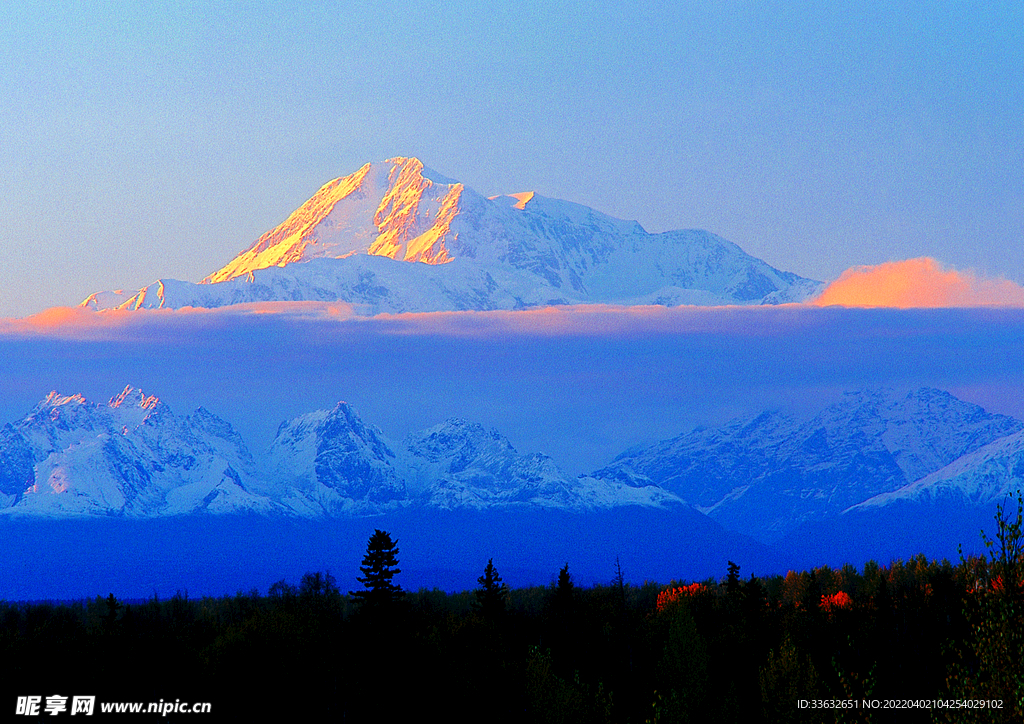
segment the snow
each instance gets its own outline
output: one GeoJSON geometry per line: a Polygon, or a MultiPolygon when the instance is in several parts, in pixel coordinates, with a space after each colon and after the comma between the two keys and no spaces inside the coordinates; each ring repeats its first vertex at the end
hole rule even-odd
{"type": "Polygon", "coordinates": [[[182,419],[156,398],[129,386],[104,405],[91,403],[80,395],[62,396],[54,391],[22,420],[4,429],[6,446],[28,445],[34,462],[14,479],[27,475],[34,481],[15,492],[4,490],[2,515],[58,517],[92,515],[146,518],[201,513],[251,513],[306,517],[371,515],[414,505],[450,510],[458,508],[481,509],[504,506],[583,510],[630,505],[662,507],[681,503],[674,494],[652,485],[633,486],[591,478],[568,476],[543,453],[519,454],[500,433],[463,420],[450,420],[394,444],[372,425],[365,424],[348,404],[301,415],[280,425],[265,466],[258,469],[242,440],[228,423],[202,408],[182,419]]]}
{"type": "Polygon", "coordinates": [[[248,514],[310,518],[377,515],[405,508],[444,510],[539,509],[583,512],[632,506],[694,509],[727,527],[772,542],[805,523],[906,502],[925,506],[948,499],[960,505],[982,505],[1000,501],[1020,488],[1024,472],[1024,423],[988,413],[945,392],[924,388],[903,394],[883,388],[853,392],[815,414],[799,417],[775,410],[625,452],[605,468],[583,476],[569,476],[551,458],[539,452],[520,453],[499,431],[456,417],[397,441],[391,440],[344,402],[282,422],[263,464],[258,465],[231,424],[202,408],[182,418],[156,397],[128,385],[105,404],[53,391],[23,418],[0,429],[0,515],[56,517],[105,516],[144,518],[199,514],[248,514]]]}
{"type": "Polygon", "coordinates": [[[930,503],[945,499],[951,499],[963,504],[979,505],[1002,502],[1024,487],[1024,430],[996,440],[974,451],[959,457],[947,465],[899,489],[877,495],[845,511],[862,511],[880,508],[900,502],[930,503]]]}
{"type": "Polygon", "coordinates": [[[188,418],[179,418],[157,398],[128,385],[105,404],[92,403],[80,395],[63,396],[54,391],[24,418],[5,429],[4,443],[11,445],[23,440],[34,462],[24,476],[33,480],[3,513],[49,515],[83,514],[140,517],[194,513],[211,505],[213,510],[238,512],[244,510],[270,512],[279,506],[248,489],[254,474],[251,456],[229,424],[204,411],[188,418]]]}
{"type": "Polygon", "coordinates": [[[279,225],[199,284],[163,278],[135,293],[96,292],[81,304],[91,310],[214,307],[258,301],[345,301],[364,313],[512,309],[551,304],[756,304],[801,301],[820,293],[823,284],[775,269],[714,234],[697,230],[648,234],[638,223],[614,218],[580,205],[527,192],[489,198],[425,168],[416,158],[394,158],[382,163],[368,163],[351,175],[330,181],[279,225]]]}
{"type": "Polygon", "coordinates": [[[887,388],[848,392],[836,403],[805,419],[773,410],[716,428],[696,430],[622,455],[593,476],[607,480],[647,480],[670,491],[732,529],[772,542],[806,521],[826,519],[865,501],[875,506],[891,502],[897,494],[911,498],[920,485],[935,487],[929,476],[948,465],[966,464],[987,447],[1019,436],[1024,425],[1013,418],[988,414],[981,408],[934,389],[923,388],[901,395],[887,388]]]}

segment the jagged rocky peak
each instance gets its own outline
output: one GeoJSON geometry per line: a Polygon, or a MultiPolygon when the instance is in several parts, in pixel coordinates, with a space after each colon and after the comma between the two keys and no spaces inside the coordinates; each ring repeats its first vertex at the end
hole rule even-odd
{"type": "Polygon", "coordinates": [[[49,440],[51,445],[61,433],[73,431],[91,431],[103,424],[104,417],[109,417],[109,412],[105,413],[96,404],[89,401],[81,394],[64,395],[56,391],[52,391],[41,401],[21,420],[13,426],[19,433],[37,437],[42,436],[49,440]]]}
{"type": "Polygon", "coordinates": [[[383,457],[394,457],[394,454],[379,432],[375,427],[366,425],[351,405],[343,401],[337,404],[323,419],[317,429],[317,434],[323,441],[328,439],[347,446],[352,446],[358,442],[368,445],[378,454],[383,457]]]}
{"type": "Polygon", "coordinates": [[[39,403],[39,407],[46,407],[51,408],[71,404],[82,404],[86,402],[84,396],[79,393],[71,395],[63,395],[54,389],[39,403]]]}
{"type": "Polygon", "coordinates": [[[168,406],[157,397],[153,395],[148,395],[140,389],[136,388],[131,385],[126,385],[122,392],[110,399],[107,405],[126,423],[132,423],[139,425],[160,417],[174,418],[173,414],[168,406]]]}
{"type": "Polygon", "coordinates": [[[470,422],[460,418],[450,418],[443,423],[407,437],[405,443],[406,449],[433,462],[459,454],[478,454],[483,448],[491,448],[513,454],[517,454],[511,444],[495,429],[488,430],[478,423],[470,422]]]}
{"type": "Polygon", "coordinates": [[[397,473],[394,463],[395,454],[383,436],[375,427],[365,424],[348,403],[340,402],[331,410],[321,410],[303,415],[282,423],[271,446],[269,458],[270,475],[280,486],[286,504],[303,515],[369,514],[400,505],[407,497],[404,480],[397,473]]]}
{"type": "Polygon", "coordinates": [[[281,506],[254,490],[254,464],[241,439],[227,423],[204,409],[186,418],[176,417],[161,400],[129,385],[105,404],[94,404],[81,395],[64,396],[53,392],[24,419],[4,427],[0,440],[0,512],[15,515],[69,516],[86,515],[141,517],[190,514],[197,512],[271,512],[281,506]]]}
{"type": "Polygon", "coordinates": [[[341,403],[333,410],[303,415],[282,425],[271,449],[273,476],[289,482],[288,505],[304,514],[371,514],[414,504],[446,509],[518,505],[580,509],[625,504],[658,505],[665,496],[618,496],[604,484],[579,480],[564,474],[550,458],[540,453],[522,455],[496,430],[457,417],[406,437],[401,445],[393,445],[379,430],[362,422],[349,406],[341,403]]]}
{"type": "Polygon", "coordinates": [[[393,459],[395,454],[378,429],[363,422],[354,408],[342,400],[332,409],[303,414],[291,420],[282,422],[272,445],[272,454],[287,455],[300,451],[306,457],[318,455],[329,449],[364,453],[381,461],[393,459]]]}
{"type": "Polygon", "coordinates": [[[186,418],[190,427],[208,434],[226,439],[237,440],[239,444],[243,444],[240,436],[230,423],[201,406],[186,418]]]}
{"type": "Polygon", "coordinates": [[[64,410],[73,410],[80,407],[89,405],[84,396],[78,393],[71,395],[63,395],[55,390],[47,394],[45,398],[37,404],[29,415],[30,417],[42,414],[49,415],[55,419],[64,410]]]}
{"type": "Polygon", "coordinates": [[[204,283],[222,282],[273,266],[283,266],[316,258],[341,258],[359,253],[383,256],[399,260],[435,264],[448,262],[452,258],[445,246],[448,230],[447,225],[456,212],[463,186],[425,168],[419,159],[395,157],[382,163],[368,163],[352,174],[330,181],[278,226],[269,231],[224,267],[205,278],[204,283]]]}
{"type": "Polygon", "coordinates": [[[654,506],[677,503],[676,497],[656,487],[632,488],[566,475],[546,454],[520,454],[498,430],[456,417],[409,437],[397,446],[375,427],[363,421],[351,405],[341,401],[332,408],[300,415],[281,424],[266,460],[257,464],[231,424],[202,407],[186,417],[175,416],[160,399],[129,385],[103,405],[88,401],[83,395],[49,394],[29,415],[0,429],[0,514],[61,517],[91,515],[143,518],[198,513],[251,513],[308,516],[375,515],[414,505],[448,509],[517,506],[579,510],[631,505],[654,506]]]}
{"type": "Polygon", "coordinates": [[[151,395],[147,396],[141,389],[134,388],[130,383],[120,393],[109,400],[108,405],[112,408],[130,407],[133,406],[148,410],[155,409],[160,403],[160,399],[151,395]]]}

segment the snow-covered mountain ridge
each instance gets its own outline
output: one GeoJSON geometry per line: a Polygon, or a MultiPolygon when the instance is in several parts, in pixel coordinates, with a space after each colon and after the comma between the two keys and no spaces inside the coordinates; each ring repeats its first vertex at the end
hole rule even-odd
{"type": "Polygon", "coordinates": [[[841,400],[807,419],[772,411],[714,428],[700,429],[621,455],[608,466],[592,474],[599,479],[627,480],[636,485],[655,484],[677,494],[726,527],[771,542],[804,523],[831,518],[872,498],[878,506],[919,486],[934,487],[940,470],[952,470],[958,463],[964,466],[957,484],[969,487],[976,483],[978,454],[988,446],[1018,438],[1024,425],[1011,417],[990,414],[945,392],[924,388],[902,395],[889,390],[870,390],[846,394],[841,400]]]}
{"type": "Polygon", "coordinates": [[[297,416],[281,425],[263,464],[257,464],[232,425],[202,408],[185,417],[176,416],[162,401],[129,386],[102,405],[76,395],[50,394],[23,418],[0,429],[0,514],[10,516],[155,518],[178,515],[240,513],[306,518],[368,516],[404,510],[558,510],[582,513],[632,507],[700,512],[726,528],[771,543],[807,525],[908,503],[923,510],[940,501],[967,510],[994,504],[1021,487],[1024,476],[1024,422],[991,413],[944,392],[925,387],[902,395],[886,389],[852,392],[813,415],[801,417],[772,410],[714,428],[700,428],[654,445],[631,449],[591,475],[569,476],[543,453],[521,454],[497,431],[456,417],[396,442],[362,419],[348,403],[297,416]]]}
{"type": "Polygon", "coordinates": [[[513,309],[558,304],[766,304],[802,301],[819,293],[824,285],[774,268],[742,251],[738,246],[706,231],[688,230],[649,234],[637,222],[615,219],[578,204],[546,198],[531,192],[488,198],[427,168],[416,158],[394,158],[382,163],[369,163],[348,176],[331,180],[279,225],[198,284],[164,278],[138,291],[96,292],[81,304],[93,310],[216,307],[259,301],[345,301],[363,313],[513,309]]]}
{"type": "Polygon", "coordinates": [[[865,512],[899,503],[928,504],[947,502],[964,506],[992,503],[1011,503],[1017,491],[1024,489],[1024,430],[996,440],[958,458],[949,464],[899,489],[879,494],[843,512],[865,512]]]}
{"type": "Polygon", "coordinates": [[[544,454],[522,455],[499,433],[456,418],[395,443],[371,425],[365,424],[348,404],[301,415],[280,425],[265,466],[259,469],[241,438],[228,423],[202,408],[184,418],[174,415],[163,402],[129,386],[104,405],[91,403],[80,395],[62,396],[54,391],[24,418],[0,430],[0,514],[58,517],[92,515],[144,518],[200,513],[251,513],[305,517],[374,515],[414,505],[438,509],[478,509],[513,506],[584,511],[630,505],[662,507],[682,504],[676,496],[656,486],[632,487],[613,482],[567,476],[544,454]]]}
{"type": "Polygon", "coordinates": [[[5,512],[22,512],[46,515],[119,515],[132,517],[207,512],[275,512],[276,506],[260,493],[253,461],[240,437],[229,424],[202,408],[183,418],[175,415],[158,399],[129,386],[105,404],[91,403],[80,395],[62,396],[53,391],[23,419],[0,429],[0,501],[5,512]]]}

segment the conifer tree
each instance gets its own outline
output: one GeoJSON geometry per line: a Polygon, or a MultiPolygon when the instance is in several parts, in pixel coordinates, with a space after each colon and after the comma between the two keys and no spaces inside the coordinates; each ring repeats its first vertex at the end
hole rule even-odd
{"type": "Polygon", "coordinates": [[[739,576],[740,566],[732,561],[728,561],[726,588],[727,593],[731,596],[738,594],[740,590],[740,580],[739,576]]]}
{"type": "Polygon", "coordinates": [[[392,582],[392,578],[401,571],[398,567],[398,554],[397,541],[393,541],[389,533],[376,529],[367,544],[367,551],[360,568],[363,576],[356,579],[364,585],[365,590],[349,592],[364,609],[379,611],[389,608],[402,599],[404,592],[399,585],[392,582]]]}
{"type": "Polygon", "coordinates": [[[568,569],[568,562],[564,567],[560,569],[555,590],[555,605],[560,614],[566,614],[570,613],[574,602],[574,586],[571,575],[568,569]]]}
{"type": "Polygon", "coordinates": [[[548,604],[550,630],[547,635],[553,649],[558,655],[562,670],[569,675],[576,667],[578,645],[576,640],[579,624],[576,618],[576,592],[567,563],[559,572],[557,580],[553,585],[548,604]]]}
{"type": "Polygon", "coordinates": [[[104,631],[110,634],[114,630],[117,619],[118,611],[123,608],[123,604],[119,602],[112,592],[104,601],[107,610],[106,614],[102,617],[104,631]]]}
{"type": "Polygon", "coordinates": [[[575,600],[576,596],[575,589],[567,564],[559,572],[557,581],[553,583],[548,606],[554,622],[562,634],[566,632],[566,628],[571,625],[571,621],[575,613],[575,600]]]}
{"type": "Polygon", "coordinates": [[[480,588],[475,591],[477,609],[485,618],[494,619],[502,616],[505,612],[508,595],[508,587],[503,583],[501,578],[493,564],[493,559],[489,559],[483,575],[478,578],[480,588]]]}

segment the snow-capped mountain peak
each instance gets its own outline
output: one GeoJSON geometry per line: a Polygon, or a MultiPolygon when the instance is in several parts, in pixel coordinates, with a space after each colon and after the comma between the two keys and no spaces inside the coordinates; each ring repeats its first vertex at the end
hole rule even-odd
{"type": "Polygon", "coordinates": [[[148,396],[141,390],[127,385],[119,394],[111,398],[107,405],[112,408],[131,407],[137,407],[144,410],[151,410],[157,407],[160,403],[159,398],[152,396],[148,396]]]}
{"type": "Polygon", "coordinates": [[[496,201],[500,200],[505,202],[512,206],[512,208],[519,210],[524,210],[526,206],[535,196],[535,191],[513,193],[505,195],[488,197],[489,201],[496,201]]]}
{"type": "Polygon", "coordinates": [[[354,173],[328,182],[284,221],[198,285],[164,278],[137,292],[97,292],[82,303],[92,310],[200,307],[215,307],[257,301],[345,301],[362,313],[510,309],[557,304],[755,304],[800,301],[819,292],[823,285],[773,268],[716,235],[698,229],[649,234],[636,221],[619,220],[581,205],[528,192],[487,198],[456,181],[429,170],[417,158],[393,158],[381,163],[367,163],[354,173]]]}
{"type": "Polygon", "coordinates": [[[447,225],[456,212],[463,186],[429,171],[417,158],[392,158],[382,163],[368,163],[352,174],[330,181],[279,225],[264,235],[224,267],[205,278],[202,283],[216,283],[247,275],[260,269],[302,262],[317,258],[342,258],[359,253],[377,255],[410,262],[443,263],[452,260],[444,245],[448,233],[447,225]]]}
{"type": "Polygon", "coordinates": [[[85,402],[85,398],[80,394],[69,395],[67,396],[61,395],[58,391],[54,390],[49,393],[40,404],[40,407],[44,407],[54,408],[71,404],[81,404],[85,402]]]}
{"type": "Polygon", "coordinates": [[[844,512],[879,510],[893,503],[987,505],[1019,489],[1024,478],[1024,422],[991,413],[937,389],[923,388],[904,393],[878,388],[849,393],[810,416],[768,411],[716,427],[700,428],[654,445],[633,447],[590,476],[569,477],[543,452],[522,454],[497,430],[455,417],[394,443],[344,402],[282,423],[261,469],[231,425],[203,407],[182,418],[157,398],[129,385],[103,405],[53,391],[23,418],[0,428],[0,515],[156,517],[201,512],[254,512],[306,517],[376,515],[407,508],[482,510],[519,508],[585,511],[632,506],[667,508],[690,506],[734,530],[771,542],[804,525],[838,517],[844,512]]]}
{"type": "Polygon", "coordinates": [[[269,475],[276,484],[276,492],[288,506],[302,515],[347,514],[367,513],[400,506],[407,496],[404,482],[396,472],[394,462],[395,454],[378,429],[363,423],[352,407],[340,401],[333,410],[321,410],[303,415],[281,424],[270,450],[269,475]]]}
{"type": "Polygon", "coordinates": [[[7,514],[83,514],[140,517],[181,514],[205,510],[219,512],[270,511],[279,506],[257,492],[252,459],[241,440],[228,423],[204,410],[184,419],[176,416],[164,402],[129,385],[103,405],[90,402],[80,394],[65,396],[53,391],[23,419],[4,427],[0,434],[0,499],[8,503],[7,514]]]}

